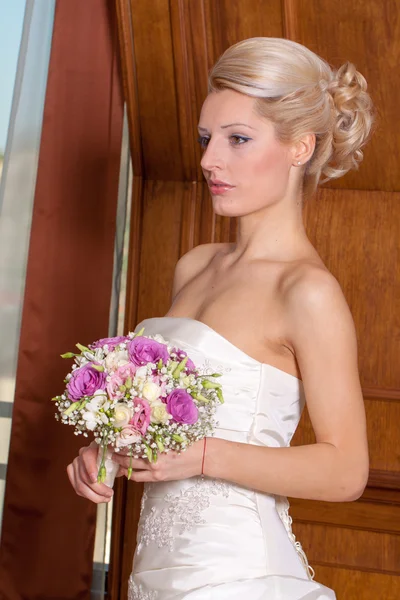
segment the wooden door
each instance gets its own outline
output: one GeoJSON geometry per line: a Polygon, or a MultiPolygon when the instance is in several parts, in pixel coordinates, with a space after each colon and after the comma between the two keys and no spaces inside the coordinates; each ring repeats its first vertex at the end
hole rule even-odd
{"type": "MultiPolygon", "coordinates": [[[[304,44],[337,66],[351,59],[365,76],[378,109],[377,128],[360,170],[324,186],[305,210],[305,222],[310,236],[329,268],[340,281],[355,318],[359,340],[359,363],[367,413],[371,462],[369,485],[359,502],[338,504],[292,500],[293,529],[302,543],[319,580],[337,591],[338,600],[391,600],[400,597],[400,453],[397,446],[400,423],[399,314],[400,164],[400,123],[396,113],[400,87],[400,0],[163,0],[117,0],[122,61],[129,118],[134,176],[127,321],[126,328],[147,317],[164,315],[169,308],[173,268],[179,256],[195,245],[206,242],[235,240],[236,221],[214,216],[199,165],[201,153],[196,143],[196,125],[207,88],[207,72],[219,55],[230,45],[242,39],[257,36],[287,37],[304,44]]],[[[131,570],[142,486],[124,483],[118,488],[115,501],[111,581],[111,599],[126,598],[126,581],[131,570]]],[[[302,444],[314,439],[306,412],[293,443],[302,444]]]]}

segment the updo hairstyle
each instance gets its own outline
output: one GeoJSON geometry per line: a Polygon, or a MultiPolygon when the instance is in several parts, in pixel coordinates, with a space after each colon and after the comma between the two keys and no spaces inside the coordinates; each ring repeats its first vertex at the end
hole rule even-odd
{"type": "Polygon", "coordinates": [[[282,143],[294,143],[307,133],[314,133],[316,137],[315,149],[305,168],[303,184],[304,195],[308,196],[314,193],[322,176],[323,182],[342,176],[351,169],[357,169],[363,157],[362,148],[368,139],[374,118],[372,101],[368,93],[366,80],[351,62],[347,62],[335,71],[328,63],[303,45],[283,38],[256,37],[244,40],[228,48],[215,64],[209,75],[209,92],[231,89],[257,99],[256,108],[259,114],[274,124],[277,137],[282,143]]]}

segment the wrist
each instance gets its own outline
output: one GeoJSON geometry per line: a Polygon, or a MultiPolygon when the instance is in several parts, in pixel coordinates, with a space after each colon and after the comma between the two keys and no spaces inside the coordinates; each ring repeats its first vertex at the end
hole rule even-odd
{"type": "Polygon", "coordinates": [[[206,437],[202,475],[209,477],[217,478],[218,466],[216,459],[218,443],[220,440],[214,438],[206,437]]]}

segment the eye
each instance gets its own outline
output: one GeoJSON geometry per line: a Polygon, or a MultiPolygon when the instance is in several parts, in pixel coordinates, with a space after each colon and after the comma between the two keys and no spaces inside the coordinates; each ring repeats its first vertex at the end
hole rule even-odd
{"type": "Polygon", "coordinates": [[[198,142],[203,149],[205,149],[209,143],[210,137],[204,136],[199,136],[198,138],[198,142]]]}
{"type": "Polygon", "coordinates": [[[249,141],[251,138],[239,135],[231,135],[230,137],[230,141],[233,146],[238,146],[243,144],[249,141]]]}

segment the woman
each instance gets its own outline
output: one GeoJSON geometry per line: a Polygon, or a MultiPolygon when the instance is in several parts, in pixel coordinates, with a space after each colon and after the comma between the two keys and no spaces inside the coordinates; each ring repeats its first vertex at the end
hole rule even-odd
{"type": "MultiPolygon", "coordinates": [[[[363,76],[348,62],[336,71],[307,48],[286,39],[256,38],[239,42],[224,53],[210,73],[209,94],[203,105],[199,123],[199,140],[204,150],[201,165],[210,189],[214,211],[219,215],[239,217],[237,243],[206,244],[196,247],[180,259],[175,270],[172,307],[166,317],[147,319],[137,326],[149,334],[159,333],[186,350],[197,364],[221,371],[225,400],[218,413],[219,424],[215,437],[200,441],[181,454],[167,453],[154,465],[143,459],[135,459],[132,480],[146,482],[129,594],[130,600],[262,600],[334,600],[335,592],[313,581],[313,572],[291,530],[286,496],[339,502],[355,500],[362,494],[369,474],[365,416],[357,366],[357,348],[353,321],[339,284],[329,272],[305,233],[302,217],[303,200],[313,194],[321,177],[335,178],[358,166],[372,123],[372,105],[363,76]],[[289,448],[305,399],[316,437],[316,444],[289,448]]],[[[77,493],[96,502],[108,502],[113,491],[96,482],[96,447],[91,445],[67,468],[70,479],[77,493]]],[[[128,458],[117,454],[121,475],[127,475],[128,458]]]]}

